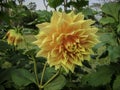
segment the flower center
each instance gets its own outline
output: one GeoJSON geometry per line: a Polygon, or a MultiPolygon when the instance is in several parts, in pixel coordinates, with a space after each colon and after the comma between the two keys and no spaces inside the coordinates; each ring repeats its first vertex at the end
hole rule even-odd
{"type": "Polygon", "coordinates": [[[76,43],[71,44],[73,43],[70,44],[69,42],[65,47],[65,48],[68,52],[72,52],[76,51],[77,47],[76,43]]]}
{"type": "Polygon", "coordinates": [[[76,52],[79,46],[78,47],[79,39],[78,40],[77,36],[67,35],[69,36],[65,36],[63,40],[63,42],[64,48],[66,52],[72,53],[76,52]]]}

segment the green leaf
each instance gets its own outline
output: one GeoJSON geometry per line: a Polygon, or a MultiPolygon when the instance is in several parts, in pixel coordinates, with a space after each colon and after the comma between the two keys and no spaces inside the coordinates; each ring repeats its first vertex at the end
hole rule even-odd
{"type": "Polygon", "coordinates": [[[90,8],[86,7],[88,8],[83,9],[82,11],[85,16],[92,15],[94,15],[94,11],[90,8]]]}
{"type": "Polygon", "coordinates": [[[52,13],[45,10],[41,11],[37,11],[35,12],[39,15],[38,16],[37,20],[40,22],[47,22],[45,21],[50,22],[50,19],[52,15],[52,13]]]}
{"type": "Polygon", "coordinates": [[[44,78],[45,80],[46,81],[52,77],[56,72],[56,70],[52,67],[47,67],[45,71],[44,77],[46,78],[44,78]]]}
{"type": "Polygon", "coordinates": [[[120,59],[117,58],[120,58],[120,46],[115,46],[117,47],[112,46],[108,47],[109,55],[109,56],[112,62],[115,62],[120,59]]]}
{"type": "Polygon", "coordinates": [[[34,75],[31,74],[28,70],[22,69],[17,69],[13,71],[11,77],[12,75],[12,80],[16,85],[21,86],[26,86],[30,84],[31,83],[36,83],[34,75]]]}
{"type": "Polygon", "coordinates": [[[53,8],[56,9],[56,7],[57,7],[62,4],[64,0],[48,0],[48,5],[53,8]]]}
{"type": "Polygon", "coordinates": [[[6,21],[6,23],[9,23],[10,17],[8,16],[9,15],[4,12],[0,12],[0,17],[1,21],[6,21]]]}
{"type": "Polygon", "coordinates": [[[114,82],[113,86],[113,90],[120,90],[120,76],[119,74],[116,78],[116,80],[114,82]]]}
{"type": "Polygon", "coordinates": [[[97,68],[99,69],[95,72],[93,72],[84,76],[83,75],[82,82],[83,85],[86,84],[93,86],[99,86],[104,85],[110,83],[111,79],[112,74],[113,76],[114,70],[111,70],[111,68],[107,66],[102,66],[97,68]]]}
{"type": "Polygon", "coordinates": [[[117,27],[117,31],[119,34],[120,30],[120,23],[117,27]]]}
{"type": "MultiPolygon", "coordinates": [[[[10,69],[2,70],[0,70],[0,84],[6,81],[9,81],[11,77],[10,78],[11,72],[15,69],[11,68],[10,69]]],[[[1,90],[1,89],[0,88],[0,90],[1,90]]]]}
{"type": "Polygon", "coordinates": [[[7,49],[12,48],[11,46],[7,44],[8,43],[2,40],[0,40],[0,51],[5,52],[6,52],[7,49]]]}
{"type": "Polygon", "coordinates": [[[100,41],[103,43],[107,44],[116,45],[116,41],[115,41],[112,33],[102,33],[100,36],[100,41]]]}
{"type": "Polygon", "coordinates": [[[85,6],[88,5],[88,0],[77,0],[75,1],[69,0],[69,2],[67,2],[66,6],[68,7],[72,6],[77,9],[79,10],[85,6]]]}
{"type": "Polygon", "coordinates": [[[102,18],[101,18],[99,22],[104,25],[106,24],[113,23],[116,21],[111,17],[104,17],[102,18]]]}
{"type": "Polygon", "coordinates": [[[110,15],[115,18],[116,21],[118,21],[118,17],[120,8],[120,4],[115,2],[109,2],[111,3],[107,3],[102,6],[102,11],[107,14],[110,15]]]}
{"type": "Polygon", "coordinates": [[[26,50],[25,54],[31,56],[35,56],[36,52],[36,50],[35,49],[32,49],[27,51],[26,50]]]}
{"type": "Polygon", "coordinates": [[[97,52],[97,50],[105,45],[105,43],[101,42],[97,44],[93,47],[93,51],[96,52],[97,52]]]}
{"type": "MultiPolygon", "coordinates": [[[[43,79],[45,83],[46,82],[56,73],[56,71],[54,67],[47,67],[45,70],[44,77],[43,79]]],[[[38,74],[39,78],[41,79],[42,72],[38,74]]]]}
{"type": "Polygon", "coordinates": [[[66,84],[66,80],[64,76],[62,75],[61,75],[56,78],[54,80],[44,87],[44,90],[61,90],[64,86],[66,84]]]}

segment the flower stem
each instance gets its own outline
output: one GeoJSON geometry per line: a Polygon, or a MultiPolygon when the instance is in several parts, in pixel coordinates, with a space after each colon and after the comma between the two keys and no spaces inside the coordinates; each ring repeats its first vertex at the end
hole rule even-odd
{"type": "Polygon", "coordinates": [[[58,72],[57,70],[57,73],[52,76],[43,86],[43,88],[54,79],[55,79],[55,77],[59,74],[60,70],[60,68],[58,72]]]}
{"type": "Polygon", "coordinates": [[[37,70],[37,64],[35,59],[32,55],[32,58],[34,62],[34,71],[36,79],[36,83],[38,86],[39,88],[39,82],[37,70]]]}
{"type": "Polygon", "coordinates": [[[44,76],[45,70],[47,65],[47,61],[44,65],[41,77],[40,85],[42,89],[42,84],[44,76]]]}

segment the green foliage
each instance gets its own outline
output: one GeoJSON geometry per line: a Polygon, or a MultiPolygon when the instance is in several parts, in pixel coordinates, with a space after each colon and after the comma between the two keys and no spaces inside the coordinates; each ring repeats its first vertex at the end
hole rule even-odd
{"type": "Polygon", "coordinates": [[[6,41],[0,40],[0,51],[1,51],[5,52],[6,48],[10,48],[12,47],[5,42],[6,41]]]}
{"type": "MultiPolygon", "coordinates": [[[[82,76],[81,82],[84,88],[85,86],[100,87],[98,88],[103,87],[106,89],[104,90],[111,90],[111,89],[115,90],[119,90],[119,76],[120,72],[118,68],[120,68],[119,59],[120,61],[120,47],[119,26],[120,22],[117,20],[119,20],[119,16],[120,6],[118,2],[115,3],[107,3],[102,6],[102,15],[103,15],[99,22],[99,24],[101,31],[99,32],[100,40],[101,42],[94,47],[93,49],[96,53],[96,57],[92,58],[97,61],[93,61],[91,64],[91,65],[93,68],[93,70],[89,73],[85,75],[82,76]],[[103,62],[105,63],[100,63],[103,62]],[[116,79],[115,77],[116,75],[116,79]]],[[[93,88],[92,90],[94,90],[93,88]]]]}
{"type": "Polygon", "coordinates": [[[115,71],[114,70],[113,71],[111,67],[107,66],[100,66],[102,67],[98,67],[97,71],[91,73],[84,76],[83,75],[82,82],[83,84],[87,84],[92,86],[96,86],[94,87],[98,86],[105,85],[109,83],[110,83],[111,79],[112,76],[115,71]]]}
{"type": "Polygon", "coordinates": [[[44,78],[45,76],[44,80],[46,81],[50,79],[56,72],[57,71],[53,68],[47,67],[45,73],[44,78]]]}
{"type": "Polygon", "coordinates": [[[101,24],[106,25],[106,24],[115,23],[115,20],[113,18],[109,17],[103,17],[100,21],[101,24]]]}
{"type": "Polygon", "coordinates": [[[82,11],[85,16],[90,16],[94,15],[95,12],[90,8],[88,7],[82,10],[82,11]]]}
{"type": "Polygon", "coordinates": [[[0,84],[1,84],[6,81],[9,80],[10,80],[11,76],[10,77],[12,70],[15,70],[13,69],[8,69],[6,70],[2,71],[4,70],[0,70],[1,73],[0,76],[1,81],[0,79],[0,84]]]}
{"type": "Polygon", "coordinates": [[[118,20],[119,12],[120,8],[120,4],[119,3],[111,2],[112,3],[107,3],[103,5],[102,10],[105,14],[112,16],[117,22],[118,20]]]}
{"type": "Polygon", "coordinates": [[[14,72],[13,70],[11,74],[12,80],[16,85],[21,86],[26,86],[30,84],[31,83],[36,83],[35,76],[32,74],[27,70],[23,69],[15,69],[14,72]]]}
{"type": "Polygon", "coordinates": [[[40,10],[35,12],[38,14],[37,22],[39,23],[46,22],[50,22],[50,17],[51,19],[52,12],[49,12],[45,10],[42,11],[40,10]]]}
{"type": "Polygon", "coordinates": [[[72,6],[75,8],[77,9],[75,10],[80,10],[81,11],[82,10],[84,6],[88,5],[88,2],[90,1],[86,0],[79,0],[73,1],[71,0],[65,5],[69,7],[72,6]]]}
{"type": "Polygon", "coordinates": [[[109,54],[109,56],[111,60],[111,62],[117,62],[120,58],[120,46],[112,47],[112,46],[108,48],[109,54]]]}
{"type": "Polygon", "coordinates": [[[120,33],[120,23],[117,27],[117,32],[120,33]]]}
{"type": "Polygon", "coordinates": [[[62,75],[61,75],[57,77],[51,82],[47,85],[45,86],[44,90],[61,90],[64,86],[66,84],[66,80],[64,76],[62,75]]]}
{"type": "Polygon", "coordinates": [[[47,0],[48,4],[50,7],[55,9],[60,5],[62,4],[64,0],[47,0]]]}
{"type": "Polygon", "coordinates": [[[117,75],[117,76],[114,82],[113,86],[113,90],[119,90],[120,88],[120,75],[117,75]]]}

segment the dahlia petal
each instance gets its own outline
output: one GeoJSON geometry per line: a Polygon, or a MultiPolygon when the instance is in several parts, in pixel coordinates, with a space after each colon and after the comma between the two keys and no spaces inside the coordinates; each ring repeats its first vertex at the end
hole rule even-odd
{"type": "Polygon", "coordinates": [[[40,29],[41,29],[50,24],[46,22],[44,23],[35,25],[39,28],[40,29]]]}
{"type": "Polygon", "coordinates": [[[82,23],[80,24],[82,24],[82,28],[90,28],[93,23],[94,25],[95,21],[93,21],[89,19],[90,20],[87,20],[82,23]]]}
{"type": "Polygon", "coordinates": [[[72,12],[68,13],[69,16],[73,18],[75,15],[74,11],[70,11],[72,12]]]}
{"type": "Polygon", "coordinates": [[[59,29],[56,29],[60,31],[57,31],[61,33],[62,32],[67,32],[67,30],[69,22],[63,19],[61,19],[58,21],[58,25],[59,29]]]}
{"type": "Polygon", "coordinates": [[[79,14],[75,16],[73,21],[76,22],[84,19],[84,15],[81,13],[79,13],[79,14]]]}
{"type": "Polygon", "coordinates": [[[67,73],[69,73],[69,69],[65,66],[67,65],[62,64],[61,65],[67,73]]]}
{"type": "Polygon", "coordinates": [[[55,68],[55,70],[57,70],[62,66],[60,65],[56,65],[55,68]]]}
{"type": "Polygon", "coordinates": [[[79,66],[82,66],[82,61],[77,59],[75,60],[73,60],[72,64],[73,63],[79,66]]]}
{"type": "Polygon", "coordinates": [[[75,67],[73,63],[66,62],[68,63],[65,64],[68,69],[69,69],[73,74],[74,70],[75,67]]]}
{"type": "Polygon", "coordinates": [[[62,66],[68,74],[69,70],[73,73],[74,72],[74,68],[75,68],[74,64],[66,63],[67,64],[62,64],[62,66]]]}
{"type": "Polygon", "coordinates": [[[61,13],[59,12],[54,11],[53,14],[52,18],[51,19],[51,23],[53,24],[57,24],[55,23],[59,20],[58,19],[61,15],[61,13]]]}
{"type": "Polygon", "coordinates": [[[58,42],[61,41],[64,35],[62,32],[61,34],[56,37],[56,41],[58,42]]]}
{"type": "Polygon", "coordinates": [[[62,18],[66,21],[70,23],[72,22],[71,16],[67,15],[66,13],[62,13],[62,18]]]}

